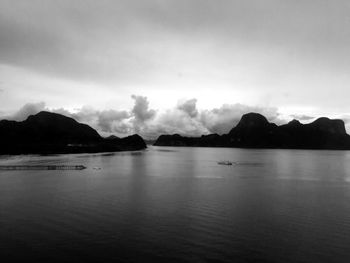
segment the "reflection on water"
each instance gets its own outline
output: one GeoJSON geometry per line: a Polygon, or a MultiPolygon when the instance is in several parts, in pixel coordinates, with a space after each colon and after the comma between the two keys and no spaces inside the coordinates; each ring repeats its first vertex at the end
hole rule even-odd
{"type": "Polygon", "coordinates": [[[37,262],[58,261],[103,261],[142,262],[146,261],[183,262],[348,262],[350,255],[348,248],[350,241],[350,152],[344,151],[253,150],[234,149],[150,147],[147,151],[100,154],[1,157],[0,164],[42,165],[57,164],[84,165],[89,168],[82,171],[0,171],[0,256],[15,260],[32,259],[37,262]],[[221,166],[216,163],[221,160],[229,160],[235,163],[231,166],[221,166]],[[99,166],[101,170],[92,169],[99,166]]]}

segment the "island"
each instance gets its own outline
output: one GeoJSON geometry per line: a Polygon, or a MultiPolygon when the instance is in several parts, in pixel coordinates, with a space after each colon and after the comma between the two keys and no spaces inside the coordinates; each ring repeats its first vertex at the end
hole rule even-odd
{"type": "Polygon", "coordinates": [[[183,146],[206,147],[226,147],[249,148],[291,149],[318,149],[341,150],[350,150],[350,136],[346,132],[344,121],[338,119],[320,118],[309,124],[302,124],[297,120],[293,120],[286,124],[278,126],[274,123],[270,123],[264,116],[258,113],[249,113],[244,115],[236,126],[232,128],[229,133],[221,135],[216,134],[204,135],[200,137],[185,137],[178,134],[168,135],[161,135],[154,144],[156,146],[183,146]]]}
{"type": "Polygon", "coordinates": [[[31,115],[25,120],[20,122],[8,120],[0,120],[0,154],[47,154],[70,153],[88,153],[141,150],[147,147],[143,139],[137,134],[123,138],[119,138],[115,136],[111,136],[107,138],[103,138],[98,132],[88,125],[80,123],[72,118],[60,114],[44,111],[35,115],[31,115]]]}

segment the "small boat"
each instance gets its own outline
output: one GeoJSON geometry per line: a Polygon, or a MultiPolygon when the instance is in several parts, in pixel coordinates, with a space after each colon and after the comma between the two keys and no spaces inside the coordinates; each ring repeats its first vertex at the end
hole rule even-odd
{"type": "Polygon", "coordinates": [[[219,161],[218,164],[221,165],[232,165],[233,163],[229,161],[219,161]]]}

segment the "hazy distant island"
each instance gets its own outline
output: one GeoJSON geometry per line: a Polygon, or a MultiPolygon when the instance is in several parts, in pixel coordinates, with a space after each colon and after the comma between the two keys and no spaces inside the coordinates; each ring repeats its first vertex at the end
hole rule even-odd
{"type": "Polygon", "coordinates": [[[230,147],[249,148],[304,149],[321,149],[344,150],[350,150],[350,137],[346,132],[345,126],[343,121],[337,119],[333,120],[325,117],[320,118],[309,124],[301,124],[298,120],[294,120],[284,125],[279,126],[268,121],[263,115],[256,113],[249,113],[242,116],[239,122],[228,134],[220,135],[216,134],[204,135],[200,137],[184,137],[178,134],[170,135],[161,135],[153,145],[160,146],[186,146],[209,147],[230,147]]]}
{"type": "Polygon", "coordinates": [[[87,153],[106,152],[132,150],[138,150],[145,149],[146,145],[143,139],[137,134],[123,138],[119,138],[115,136],[111,136],[107,138],[103,138],[96,130],[85,124],[80,123],[73,119],[59,114],[43,111],[35,115],[31,115],[25,120],[21,122],[6,120],[0,120],[0,154],[45,154],[68,153],[87,153]]]}

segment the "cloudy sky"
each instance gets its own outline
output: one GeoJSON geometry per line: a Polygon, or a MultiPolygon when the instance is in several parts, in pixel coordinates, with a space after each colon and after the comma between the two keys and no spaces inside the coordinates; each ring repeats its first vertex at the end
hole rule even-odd
{"type": "Polygon", "coordinates": [[[350,2],[345,0],[132,0],[117,1],[63,0],[58,1],[42,0],[0,0],[0,116],[21,120],[42,109],[63,113],[95,127],[102,133],[123,135],[138,132],[147,137],[153,137],[162,132],[177,132],[189,135],[228,131],[244,112],[257,111],[266,115],[270,120],[282,123],[297,117],[305,122],[320,116],[325,116],[350,119],[350,2]]]}

